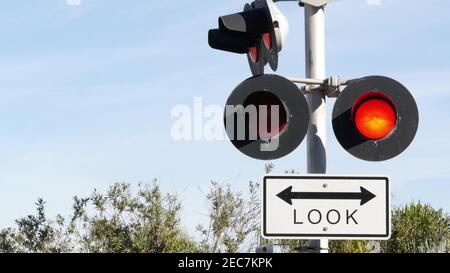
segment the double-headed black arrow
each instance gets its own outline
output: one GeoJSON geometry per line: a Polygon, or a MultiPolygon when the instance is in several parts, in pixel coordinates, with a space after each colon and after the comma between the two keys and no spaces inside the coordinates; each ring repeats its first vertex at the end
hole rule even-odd
{"type": "Polygon", "coordinates": [[[363,187],[360,187],[360,192],[292,192],[292,185],[276,195],[288,204],[292,205],[292,199],[318,199],[341,200],[360,200],[360,204],[361,206],[373,199],[377,196],[375,195],[363,187]]]}

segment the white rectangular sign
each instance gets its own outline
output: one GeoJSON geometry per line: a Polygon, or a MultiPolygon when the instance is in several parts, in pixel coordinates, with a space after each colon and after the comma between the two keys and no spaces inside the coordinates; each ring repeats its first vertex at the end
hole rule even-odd
{"type": "Polygon", "coordinates": [[[327,239],[347,239],[351,240],[364,239],[389,239],[391,232],[391,225],[389,179],[385,177],[343,176],[325,176],[315,175],[299,176],[286,175],[282,176],[265,176],[263,183],[262,223],[263,237],[267,238],[294,239],[315,239],[320,238],[327,239]]]}

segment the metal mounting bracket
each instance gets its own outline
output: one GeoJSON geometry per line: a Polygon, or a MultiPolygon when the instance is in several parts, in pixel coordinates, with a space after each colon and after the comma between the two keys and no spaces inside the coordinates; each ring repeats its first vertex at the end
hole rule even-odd
{"type": "Polygon", "coordinates": [[[329,97],[338,97],[340,93],[340,87],[347,84],[350,81],[346,80],[342,80],[339,76],[332,76],[324,80],[317,79],[301,78],[287,78],[291,81],[295,83],[302,83],[306,85],[301,88],[302,92],[306,94],[314,92],[323,92],[329,97]]]}

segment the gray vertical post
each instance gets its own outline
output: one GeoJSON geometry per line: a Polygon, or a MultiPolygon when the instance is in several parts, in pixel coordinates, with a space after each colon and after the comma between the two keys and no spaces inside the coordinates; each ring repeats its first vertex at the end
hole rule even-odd
{"type": "MultiPolygon", "coordinates": [[[[322,174],[326,173],[327,128],[326,127],[326,100],[324,92],[315,92],[306,95],[310,112],[310,124],[307,136],[307,172],[313,174],[322,174]]],[[[326,79],[325,64],[325,25],[324,6],[318,7],[314,7],[305,3],[304,7],[305,11],[305,28],[306,78],[322,79],[326,79]]],[[[308,246],[315,252],[328,253],[328,240],[311,240],[308,246]]]]}

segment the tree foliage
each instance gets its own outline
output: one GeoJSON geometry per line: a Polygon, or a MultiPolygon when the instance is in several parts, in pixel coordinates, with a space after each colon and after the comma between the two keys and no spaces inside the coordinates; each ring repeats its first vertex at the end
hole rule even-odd
{"type": "Polygon", "coordinates": [[[357,240],[348,241],[334,240],[329,242],[329,244],[330,252],[335,253],[368,253],[373,252],[375,247],[373,243],[374,242],[357,240]]]}
{"type": "Polygon", "coordinates": [[[180,225],[180,215],[181,205],[176,196],[168,194],[162,195],[159,186],[155,183],[151,185],[140,185],[136,194],[131,193],[130,184],[124,183],[118,183],[113,185],[103,194],[95,190],[89,197],[83,198],[74,197],[73,214],[67,219],[60,215],[57,216],[55,221],[48,220],[45,214],[43,199],[39,199],[36,204],[37,208],[37,215],[30,215],[16,221],[17,229],[10,228],[0,231],[0,252],[140,252],[192,252],[197,251],[196,244],[182,229],[180,225]]]}
{"type": "Polygon", "coordinates": [[[395,208],[393,214],[393,230],[391,239],[380,244],[381,252],[413,253],[450,252],[450,216],[441,210],[436,210],[429,205],[420,203],[412,203],[402,207],[395,208]]]}
{"type": "Polygon", "coordinates": [[[250,182],[249,189],[249,196],[246,201],[240,192],[234,193],[229,184],[221,185],[215,182],[211,182],[211,190],[206,196],[208,205],[209,219],[209,223],[207,227],[201,225],[197,226],[197,230],[201,233],[202,238],[200,244],[201,250],[205,252],[247,252],[255,249],[255,240],[258,235],[259,225],[260,201],[258,197],[258,185],[250,182]]]}

